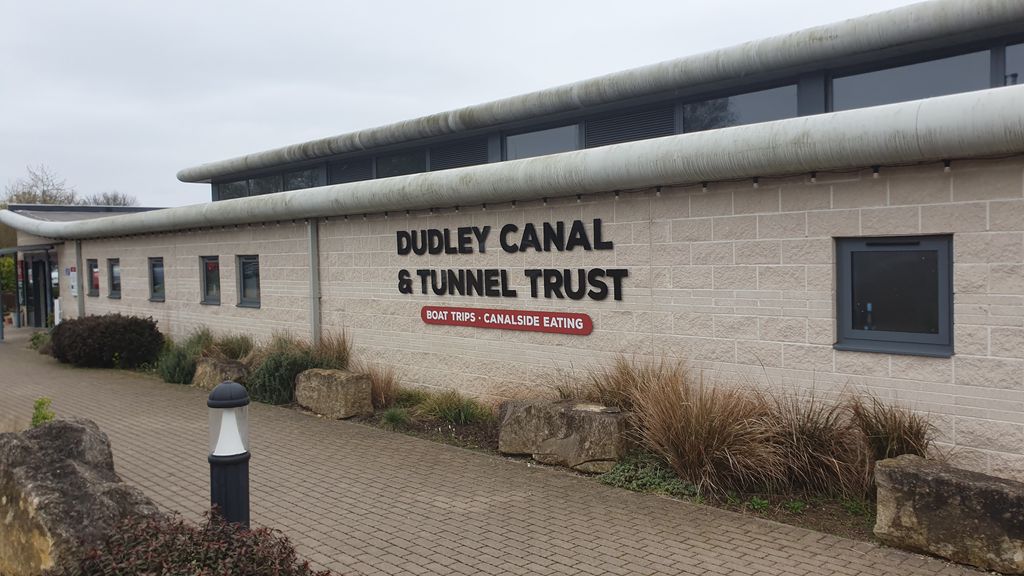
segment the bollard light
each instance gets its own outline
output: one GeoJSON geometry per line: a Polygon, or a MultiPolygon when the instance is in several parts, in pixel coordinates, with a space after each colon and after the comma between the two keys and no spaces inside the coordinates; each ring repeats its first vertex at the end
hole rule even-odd
{"type": "Polygon", "coordinates": [[[225,381],[215,387],[208,396],[209,420],[209,456],[211,485],[211,504],[216,506],[225,520],[235,523],[241,523],[248,527],[250,522],[249,489],[248,410],[249,398],[244,386],[232,381],[225,381]]]}

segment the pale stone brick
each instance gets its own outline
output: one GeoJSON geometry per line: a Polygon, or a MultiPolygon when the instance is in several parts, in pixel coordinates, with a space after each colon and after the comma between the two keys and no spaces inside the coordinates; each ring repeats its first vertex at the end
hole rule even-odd
{"type": "Polygon", "coordinates": [[[714,289],[719,290],[753,289],[757,287],[757,267],[753,266],[715,266],[713,274],[713,283],[714,289]]]}
{"type": "Polygon", "coordinates": [[[697,193],[690,195],[690,212],[692,217],[724,216],[733,214],[733,194],[730,190],[724,191],[718,191],[710,190],[705,193],[697,193]]]}
{"type": "Polygon", "coordinates": [[[685,243],[673,243],[669,244],[657,244],[653,245],[651,253],[651,263],[656,266],[681,266],[690,264],[690,245],[685,243]]]}
{"type": "Polygon", "coordinates": [[[1018,164],[1005,167],[986,166],[982,168],[970,169],[954,169],[952,175],[953,201],[963,201],[986,200],[1024,197],[1024,170],[1018,164]]]}
{"type": "Polygon", "coordinates": [[[781,251],[779,241],[773,240],[759,240],[755,241],[739,241],[734,244],[735,262],[738,264],[779,264],[781,260],[781,251]]]}
{"type": "Polygon", "coordinates": [[[832,208],[839,209],[885,206],[888,202],[888,184],[886,180],[868,177],[867,178],[843,183],[836,183],[832,185],[832,208]]]}
{"type": "Polygon", "coordinates": [[[714,240],[728,240],[757,239],[757,227],[758,217],[747,215],[742,216],[734,216],[718,217],[714,218],[714,240]]]}
{"type": "Polygon", "coordinates": [[[806,288],[808,291],[821,292],[826,292],[831,296],[834,290],[834,268],[830,265],[805,265],[806,275],[806,288]]]}
{"type": "Polygon", "coordinates": [[[650,207],[648,213],[648,218],[671,220],[691,217],[689,196],[678,193],[671,194],[663,192],[661,197],[653,196],[655,197],[648,196],[650,203],[650,207]]]}
{"type": "Polygon", "coordinates": [[[993,452],[989,454],[989,468],[987,473],[998,477],[1011,479],[1020,482],[1024,482],[1024,455],[1003,453],[1001,452],[993,452]]]}
{"type": "Polygon", "coordinates": [[[682,267],[672,267],[672,284],[674,288],[705,289],[709,289],[713,288],[712,266],[682,266],[682,267]]]}
{"type": "Polygon", "coordinates": [[[831,237],[854,236],[860,234],[860,210],[832,210],[830,211],[815,211],[807,214],[807,228],[809,237],[831,237]]]}
{"type": "Polygon", "coordinates": [[[696,218],[692,219],[671,220],[671,233],[673,242],[691,242],[707,241],[712,239],[712,220],[709,218],[696,218]]]}
{"type": "Polygon", "coordinates": [[[758,321],[756,317],[751,316],[714,315],[714,336],[718,338],[741,339],[750,339],[757,338],[758,332],[758,321]]]}
{"type": "Polygon", "coordinates": [[[953,280],[955,293],[960,294],[984,294],[988,292],[989,280],[989,266],[985,264],[955,264],[953,280]]]}
{"type": "Polygon", "coordinates": [[[759,216],[757,218],[757,238],[802,238],[807,236],[807,213],[801,212],[795,213],[787,213],[759,216]]]}
{"type": "Polygon", "coordinates": [[[890,376],[890,360],[888,355],[862,352],[842,351],[836,351],[835,364],[836,372],[864,376],[890,376]]]}
{"type": "Polygon", "coordinates": [[[750,365],[769,367],[782,367],[782,356],[783,344],[753,340],[739,340],[736,342],[737,352],[737,362],[750,365]]]}
{"type": "Polygon", "coordinates": [[[831,316],[828,318],[807,318],[807,342],[811,344],[826,345],[833,345],[835,342],[835,322],[831,316]]]}
{"type": "Polygon", "coordinates": [[[970,325],[958,323],[954,325],[954,343],[957,354],[978,355],[987,355],[989,352],[989,328],[985,326],[970,325]]]}
{"type": "Polygon", "coordinates": [[[887,208],[874,208],[861,210],[861,234],[866,235],[889,235],[914,234],[920,232],[919,208],[914,206],[887,208]]]}
{"type": "Polygon", "coordinates": [[[958,417],[956,421],[956,444],[981,449],[994,450],[1016,454],[1024,453],[1024,425],[999,422],[974,418],[958,417]]]}
{"type": "Polygon", "coordinates": [[[800,318],[790,318],[782,317],[778,318],[770,317],[764,317],[759,319],[759,332],[762,340],[785,342],[807,342],[807,323],[806,319],[800,318]]]}
{"type": "Polygon", "coordinates": [[[654,221],[649,224],[649,241],[654,244],[671,242],[671,226],[670,221],[661,220],[657,221],[654,221]]]}
{"type": "Polygon", "coordinates": [[[892,377],[897,378],[944,383],[952,382],[953,376],[953,363],[951,358],[939,358],[920,356],[898,355],[892,355],[890,359],[890,371],[892,377]]]}
{"type": "Polygon", "coordinates": [[[989,461],[989,452],[964,446],[955,446],[949,453],[949,463],[952,465],[962,469],[988,474],[990,470],[989,461]]]}
{"type": "Polygon", "coordinates": [[[990,343],[991,355],[1001,357],[1019,358],[1024,359],[1024,328],[1002,327],[992,327],[990,330],[990,343]]]}
{"type": "Polygon", "coordinates": [[[1001,201],[988,203],[989,210],[990,226],[990,230],[996,230],[1019,231],[1024,230],[1024,200],[1016,200],[1012,201],[1001,201]]]}
{"type": "Polygon", "coordinates": [[[806,288],[806,270],[804,266],[792,266],[779,265],[775,266],[758,266],[758,279],[757,288],[763,290],[802,290],[806,288]]]}
{"type": "Polygon", "coordinates": [[[1018,360],[958,355],[954,357],[954,371],[955,383],[959,385],[1018,391],[1024,389],[1024,361],[1018,360]]]}
{"type": "Polygon", "coordinates": [[[672,314],[672,333],[679,335],[710,337],[714,335],[714,320],[713,315],[709,314],[688,312],[676,312],[672,314]]]}
{"type": "Polygon", "coordinates": [[[921,207],[921,231],[928,233],[942,233],[984,231],[988,228],[987,217],[987,205],[983,203],[960,203],[921,207]]]}
{"type": "Polygon", "coordinates": [[[810,239],[781,240],[781,260],[783,264],[828,264],[833,261],[835,249],[833,240],[829,238],[808,238],[810,239]]]}
{"type": "Polygon", "coordinates": [[[889,200],[891,205],[930,204],[950,202],[952,198],[952,188],[950,175],[945,173],[941,165],[937,166],[928,165],[923,167],[897,171],[887,172],[887,178],[889,185],[889,200]]]}
{"type": "Polygon", "coordinates": [[[1024,263],[1024,233],[1016,232],[1007,232],[993,233],[981,232],[979,233],[967,233],[957,234],[954,238],[954,261],[964,263],[1024,263]]]}
{"type": "Polygon", "coordinates": [[[787,212],[811,210],[826,210],[831,208],[831,194],[830,186],[823,184],[801,184],[782,186],[781,197],[781,208],[783,212],[787,212]]]}
{"type": "Polygon", "coordinates": [[[989,292],[999,294],[1024,294],[1024,264],[994,264],[989,267],[989,292]]]}
{"type": "Polygon", "coordinates": [[[783,367],[788,369],[829,372],[833,370],[833,349],[829,346],[824,346],[797,344],[783,344],[783,367]]]}
{"type": "Polygon", "coordinates": [[[779,212],[780,202],[780,189],[777,187],[761,187],[755,189],[737,190],[733,193],[733,208],[734,214],[746,214],[775,213],[779,212]]]}
{"type": "Polygon", "coordinates": [[[730,265],[734,263],[734,246],[732,242],[700,242],[691,244],[691,253],[692,263],[696,265],[701,264],[730,265]]]}

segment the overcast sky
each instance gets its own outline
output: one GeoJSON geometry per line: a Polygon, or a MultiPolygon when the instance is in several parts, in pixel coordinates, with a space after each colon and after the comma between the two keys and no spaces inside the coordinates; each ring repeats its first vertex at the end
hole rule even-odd
{"type": "Polygon", "coordinates": [[[906,0],[861,0],[857,2],[810,0],[612,0],[519,0],[503,3],[472,1],[281,2],[245,1],[110,1],[0,0],[0,185],[24,175],[26,166],[45,164],[83,194],[114,190],[135,195],[143,205],[170,206],[209,201],[209,185],[179,183],[174,174],[184,167],[460,107],[912,3],[906,0]]]}

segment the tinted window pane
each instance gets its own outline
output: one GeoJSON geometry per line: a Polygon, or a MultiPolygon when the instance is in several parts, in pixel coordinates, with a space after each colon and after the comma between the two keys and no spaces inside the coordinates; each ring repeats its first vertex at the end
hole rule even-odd
{"type": "Polygon", "coordinates": [[[329,166],[329,180],[331,184],[346,183],[371,179],[373,176],[373,169],[372,160],[368,158],[341,161],[333,163],[329,166]]]}
{"type": "Polygon", "coordinates": [[[513,160],[570,151],[578,149],[578,125],[571,125],[509,136],[505,140],[506,160],[513,160]]]}
{"type": "Polygon", "coordinates": [[[225,200],[246,197],[248,194],[248,181],[244,180],[232,182],[222,183],[218,184],[219,200],[225,200]]]}
{"type": "Polygon", "coordinates": [[[150,299],[163,299],[165,295],[164,267],[162,258],[154,258],[150,260],[150,299]]]}
{"type": "Polygon", "coordinates": [[[219,303],[220,299],[219,260],[217,257],[204,257],[201,262],[203,275],[203,302],[219,303]]]}
{"type": "Polygon", "coordinates": [[[787,118],[797,117],[797,86],[791,85],[776,88],[705,101],[685,104],[683,108],[683,127],[685,132],[695,132],[704,130],[763,122],[787,118]]]}
{"type": "Polygon", "coordinates": [[[111,295],[119,295],[121,291],[121,271],[118,259],[113,259],[108,261],[109,265],[109,273],[110,291],[111,295]]]}
{"type": "Polygon", "coordinates": [[[274,193],[282,191],[282,178],[279,174],[265,177],[249,179],[249,195],[253,196],[274,193]]]}
{"type": "Polygon", "coordinates": [[[844,110],[926,98],[988,88],[990,84],[990,51],[978,52],[834,79],[832,83],[833,97],[833,110],[844,110]]]}
{"type": "Polygon", "coordinates": [[[324,184],[323,179],[323,170],[319,168],[310,168],[312,169],[301,170],[284,174],[283,186],[286,191],[322,186],[324,184]]]}
{"type": "Polygon", "coordinates": [[[98,261],[93,259],[87,260],[87,269],[89,286],[88,291],[88,295],[95,296],[99,294],[100,286],[100,277],[98,261]]]}
{"type": "Polygon", "coordinates": [[[1024,84],[1024,44],[1019,44],[1006,47],[1006,72],[1005,85],[1024,84]]]}
{"type": "Polygon", "coordinates": [[[260,289],[259,266],[258,257],[240,257],[241,279],[241,288],[240,299],[242,303],[259,303],[260,297],[260,289]]]}
{"type": "Polygon", "coordinates": [[[386,156],[378,157],[376,161],[377,168],[376,173],[376,178],[385,178],[422,172],[426,172],[426,154],[424,149],[386,156]]]}
{"type": "Polygon", "coordinates": [[[852,253],[852,329],[935,334],[939,333],[938,252],[930,250],[909,250],[905,251],[868,251],[852,253]]]}

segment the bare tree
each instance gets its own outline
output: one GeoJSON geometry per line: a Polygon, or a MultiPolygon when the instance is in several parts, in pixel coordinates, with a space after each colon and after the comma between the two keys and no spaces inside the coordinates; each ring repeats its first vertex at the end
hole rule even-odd
{"type": "Polygon", "coordinates": [[[40,165],[35,168],[27,167],[28,177],[17,179],[7,184],[3,195],[0,199],[0,204],[48,204],[71,205],[80,204],[76,191],[44,165],[40,165]]]}
{"type": "Polygon", "coordinates": [[[138,206],[138,200],[133,196],[117,191],[111,191],[107,192],[95,193],[82,198],[82,203],[87,205],[108,206],[138,206]]]}

